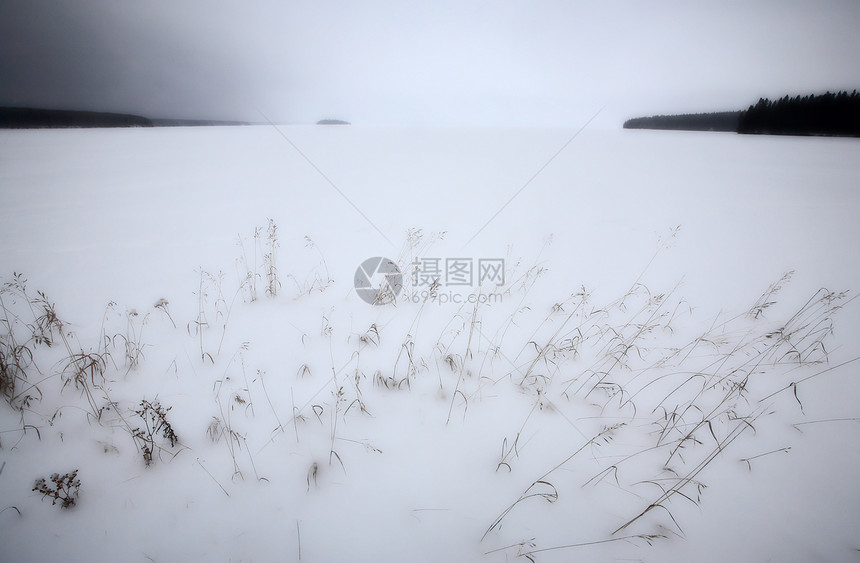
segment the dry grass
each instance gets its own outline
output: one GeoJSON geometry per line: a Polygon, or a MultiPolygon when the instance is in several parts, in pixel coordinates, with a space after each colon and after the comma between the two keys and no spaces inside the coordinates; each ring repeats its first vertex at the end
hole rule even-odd
{"type": "MultiPolygon", "coordinates": [[[[258,277],[271,299],[280,297],[277,226],[270,219],[263,253],[263,229],[255,230],[253,250],[263,269],[243,251],[238,287],[224,291],[225,276],[199,271],[196,317],[185,325],[203,373],[212,374],[213,411],[182,434],[217,444],[235,479],[251,470],[257,482],[270,480],[259,473],[256,458],[286,432],[309,469],[298,486],[309,492],[330,482],[332,473],[347,475],[350,456],[382,453],[369,438],[351,435],[351,424],[360,417],[363,428],[372,428],[378,404],[393,397],[420,397],[438,427],[464,427],[483,410],[486,396],[503,397],[519,415],[482,436],[498,454],[491,466],[473,468],[502,480],[516,478],[527,484],[516,497],[486,499],[486,527],[480,541],[504,546],[487,550],[487,556],[520,557],[534,562],[540,554],[621,541],[649,544],[670,534],[683,535],[680,504],[702,505],[710,470],[741,437],[755,434],[761,420],[784,408],[804,409],[805,390],[811,381],[859,359],[830,366],[830,340],[839,310],[852,300],[847,293],[821,289],[779,321],[771,318],[787,309],[779,294],[792,279],[789,271],[766,289],[747,310],[703,322],[680,294],[679,285],[661,293],[646,286],[644,271],[621,297],[597,305],[594,293],[583,287],[544,307],[536,304],[535,290],[544,274],[542,267],[513,265],[500,292],[507,298],[503,303],[476,302],[446,309],[436,306],[434,290],[418,306],[404,302],[373,310],[376,316],[344,331],[333,307],[322,312],[319,328],[302,332],[300,350],[306,356],[283,356],[268,376],[262,367],[246,375],[247,341],[227,360],[219,357],[237,299],[256,300],[258,277]],[[629,493],[625,516],[606,528],[604,535],[549,545],[525,532],[518,542],[515,513],[540,510],[541,504],[576,503],[576,490],[629,493]],[[531,440],[546,426],[566,432],[551,448],[531,440]],[[266,436],[247,432],[244,428],[271,429],[266,436]],[[362,454],[350,454],[352,444],[362,446],[362,454]],[[269,407],[255,409],[255,396],[269,407]]],[[[29,293],[26,278],[16,273],[0,290],[0,390],[20,423],[13,431],[23,440],[56,423],[64,410],[83,411],[92,426],[119,427],[130,434],[147,467],[166,454],[172,459],[185,447],[160,401],[113,401],[110,396],[127,384],[131,371],[148,369],[144,331],[150,314],[125,311],[124,326],[113,331],[103,323],[94,347],[83,346],[43,292],[29,293]],[[39,413],[45,395],[53,397],[49,416],[39,413]]],[[[71,507],[77,497],[76,473],[50,484],[44,479],[33,489],[71,507]]],[[[415,257],[428,248],[420,231],[412,231],[401,253],[401,271],[407,272],[415,257]]],[[[301,296],[324,291],[331,283],[324,260],[312,282],[297,285],[301,296]]],[[[177,327],[165,298],[155,303],[153,319],[177,327]]],[[[786,446],[740,459],[750,469],[756,459],[790,451],[786,446]]],[[[228,497],[214,464],[211,473],[198,456],[197,462],[228,497]]]]}

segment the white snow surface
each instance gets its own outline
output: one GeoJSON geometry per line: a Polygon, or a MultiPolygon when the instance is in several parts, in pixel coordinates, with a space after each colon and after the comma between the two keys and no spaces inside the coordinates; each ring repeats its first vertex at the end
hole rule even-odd
{"type": "Polygon", "coordinates": [[[252,126],[148,129],[1,131],[0,141],[0,272],[4,342],[26,343],[33,359],[13,398],[0,402],[0,558],[11,561],[510,561],[831,561],[857,558],[860,509],[860,386],[858,382],[860,313],[851,299],[860,288],[860,145],[857,140],[599,129],[555,129],[252,126]],[[411,292],[415,259],[505,259],[505,284],[480,289],[502,295],[496,303],[452,303],[480,287],[439,284],[440,301],[369,306],[352,289],[356,267],[374,255],[396,261],[411,292]],[[161,403],[180,442],[172,447],[162,435],[148,467],[133,433],[142,399],[161,403]],[[35,479],[77,470],[80,486],[75,505],[65,510],[33,490],[35,479]],[[48,347],[29,338],[41,312],[37,291],[42,291],[63,324],[48,347]],[[103,358],[103,372],[74,379],[73,353],[103,358]],[[270,224],[277,226],[275,296],[266,291],[270,224]],[[795,273],[764,301],[756,301],[788,272],[795,273]],[[661,442],[660,429],[687,407],[661,442]],[[15,284],[22,273],[32,308],[15,284]]]}

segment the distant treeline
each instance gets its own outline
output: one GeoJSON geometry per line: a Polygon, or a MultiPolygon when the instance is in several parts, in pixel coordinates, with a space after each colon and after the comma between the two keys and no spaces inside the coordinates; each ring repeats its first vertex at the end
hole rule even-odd
{"type": "Polygon", "coordinates": [[[860,136],[860,94],[855,90],[850,94],[844,91],[836,93],[827,92],[822,95],[797,96],[793,98],[787,96],[775,101],[761,99],[742,113],[738,125],[738,133],[801,135],[860,136]]]}
{"type": "Polygon", "coordinates": [[[694,131],[714,131],[737,132],[739,119],[742,112],[738,111],[722,112],[673,115],[662,115],[630,119],[624,123],[624,128],[631,129],[689,130],[694,131]]]}
{"type": "Polygon", "coordinates": [[[813,135],[840,136],[860,136],[860,94],[855,90],[851,93],[844,91],[836,93],[827,92],[823,94],[791,97],[787,96],[775,101],[763,98],[744,111],[673,115],[662,115],[630,119],[623,124],[625,129],[649,129],[735,132],[749,134],[813,135]]]}
{"type": "Polygon", "coordinates": [[[248,122],[238,121],[208,120],[171,119],[163,119],[153,118],[151,121],[154,127],[186,127],[209,126],[231,126],[248,125],[248,122]]]}
{"type": "Polygon", "coordinates": [[[0,129],[61,128],[97,128],[128,127],[217,126],[246,125],[246,122],[230,121],[197,120],[177,119],[152,119],[137,115],[100,112],[22,108],[0,107],[0,129]]]}
{"type": "Polygon", "coordinates": [[[14,129],[19,128],[65,128],[98,127],[152,127],[154,123],[149,119],[135,115],[98,112],[57,110],[26,108],[0,108],[0,128],[14,129]]]}

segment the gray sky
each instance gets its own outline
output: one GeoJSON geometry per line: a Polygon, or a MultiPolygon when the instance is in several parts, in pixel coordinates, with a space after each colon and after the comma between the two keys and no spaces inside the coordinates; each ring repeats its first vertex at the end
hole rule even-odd
{"type": "Polygon", "coordinates": [[[0,0],[0,105],[54,107],[142,113],[147,116],[260,120],[257,107],[275,120],[298,123],[336,116],[357,123],[450,124],[577,125],[606,105],[602,120],[658,113],[742,109],[760,97],[860,87],[860,1],[619,1],[581,2],[544,0],[479,2],[459,0],[417,1],[157,0],[0,0]]]}

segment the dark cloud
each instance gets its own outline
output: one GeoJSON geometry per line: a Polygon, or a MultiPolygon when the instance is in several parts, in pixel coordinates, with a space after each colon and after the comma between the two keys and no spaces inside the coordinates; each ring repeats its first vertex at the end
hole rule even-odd
{"type": "Polygon", "coordinates": [[[606,104],[616,113],[732,109],[766,95],[860,87],[860,33],[860,2],[726,2],[707,4],[675,1],[583,3],[544,0],[528,3],[502,2],[315,2],[192,0],[121,2],[105,0],[7,0],[0,3],[0,104],[125,111],[164,116],[259,119],[255,107],[280,120],[306,122],[325,117],[343,117],[358,122],[440,122],[531,123],[574,122],[606,104]]]}

